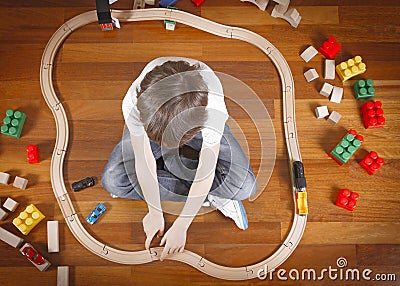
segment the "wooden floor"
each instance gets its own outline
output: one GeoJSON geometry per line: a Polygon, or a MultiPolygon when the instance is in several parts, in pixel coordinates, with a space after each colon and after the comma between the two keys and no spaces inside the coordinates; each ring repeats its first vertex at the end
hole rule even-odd
{"type": "MultiPolygon", "coordinates": [[[[40,60],[44,47],[56,29],[73,16],[94,9],[94,0],[0,1],[0,112],[2,118],[8,108],[21,110],[28,115],[21,139],[0,135],[0,171],[24,177],[30,181],[26,191],[0,185],[0,197],[3,201],[9,196],[20,202],[20,207],[0,225],[18,235],[11,221],[27,204],[33,203],[46,215],[46,219],[60,221],[60,253],[47,253],[46,222],[41,222],[25,239],[36,247],[54,266],[42,274],[13,248],[0,241],[0,279],[2,285],[56,285],[56,265],[70,265],[70,285],[250,285],[399,285],[400,275],[400,194],[399,190],[400,146],[399,140],[400,80],[400,1],[297,0],[291,2],[304,18],[296,30],[286,22],[270,17],[272,3],[264,13],[251,4],[235,0],[208,0],[198,9],[187,0],[180,0],[177,5],[181,9],[224,24],[247,28],[265,37],[279,49],[289,63],[294,77],[296,90],[296,115],[299,140],[308,183],[309,209],[308,223],[302,241],[294,253],[280,268],[286,270],[312,268],[318,271],[330,267],[338,269],[336,262],[339,257],[347,258],[348,268],[372,270],[371,281],[350,281],[325,279],[321,281],[293,281],[286,272],[287,281],[280,281],[275,274],[272,281],[253,281],[231,282],[211,278],[184,264],[168,261],[136,266],[119,265],[102,259],[86,250],[73,236],[66,225],[53,195],[49,174],[50,162],[56,136],[54,119],[42,96],[39,83],[40,60]],[[340,104],[331,103],[318,93],[323,81],[322,77],[311,83],[304,81],[303,72],[312,66],[323,76],[323,59],[320,54],[307,64],[298,56],[309,44],[318,48],[329,35],[334,35],[344,47],[336,58],[337,62],[360,54],[367,65],[367,73],[357,78],[371,78],[375,80],[377,100],[382,100],[387,122],[383,129],[364,130],[360,113],[360,103],[354,99],[352,88],[355,79],[344,83],[344,98],[340,104]],[[347,165],[340,167],[327,156],[349,128],[354,128],[366,137],[364,143],[347,165]],[[357,208],[353,213],[333,205],[340,188],[348,188],[361,194],[357,208]],[[369,176],[357,163],[371,150],[377,151],[387,162],[375,176],[369,176]],[[336,127],[315,118],[313,110],[317,105],[326,105],[344,116],[336,127]],[[38,144],[41,163],[31,166],[25,161],[26,144],[38,144]],[[377,274],[396,274],[397,281],[378,282],[372,280],[377,274]]],[[[263,102],[272,119],[276,134],[276,163],[270,182],[260,197],[253,203],[245,202],[249,220],[249,230],[240,232],[231,221],[216,211],[196,218],[188,233],[187,248],[214,262],[229,266],[243,266],[261,261],[273,253],[286,237],[293,217],[293,207],[282,124],[282,106],[279,77],[273,65],[265,55],[254,47],[243,42],[221,38],[178,24],[174,32],[164,30],[162,22],[124,23],[121,30],[103,33],[95,23],[75,31],[66,41],[57,57],[54,75],[54,85],[70,121],[71,137],[64,168],[65,182],[82,221],[98,202],[104,202],[110,209],[96,225],[85,227],[93,236],[109,245],[128,250],[142,250],[145,237],[140,222],[146,212],[145,203],[111,198],[99,183],[93,188],[77,193],[71,192],[71,183],[87,176],[94,176],[99,180],[112,148],[120,140],[124,124],[121,111],[121,101],[127,89],[146,63],[155,57],[172,55],[196,58],[209,64],[214,70],[234,76],[249,85],[263,102]]],[[[226,101],[232,120],[246,130],[251,162],[257,173],[260,162],[260,144],[257,132],[246,113],[230,99],[226,101]]],[[[131,0],[122,0],[114,5],[116,9],[131,9],[131,0]]],[[[166,214],[167,226],[171,225],[175,217],[166,214]]],[[[343,86],[338,78],[330,83],[343,86]]]]}

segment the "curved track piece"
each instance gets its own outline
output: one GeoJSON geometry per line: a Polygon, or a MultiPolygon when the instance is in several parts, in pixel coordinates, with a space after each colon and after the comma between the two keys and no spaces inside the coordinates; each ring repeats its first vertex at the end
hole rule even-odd
{"type": "MultiPolygon", "coordinates": [[[[42,59],[40,75],[40,82],[43,95],[56,120],[57,137],[52,157],[50,173],[53,190],[64,217],[71,231],[78,241],[89,250],[103,258],[115,262],[125,264],[139,264],[148,263],[155,260],[159,260],[162,248],[153,248],[148,251],[124,251],[113,248],[95,239],[88,233],[80,222],[66,189],[63,177],[63,167],[64,157],[67,150],[69,133],[67,116],[62,105],[59,101],[53,87],[52,73],[54,58],[59,48],[68,35],[78,28],[90,23],[97,21],[96,11],[90,11],[77,16],[66,22],[55,32],[45,48],[42,59]]],[[[155,8],[143,10],[112,11],[112,16],[123,22],[158,20],[169,20],[178,22],[222,37],[238,39],[255,45],[267,55],[275,65],[279,73],[282,85],[284,126],[286,141],[289,157],[290,167],[294,161],[301,161],[301,157],[297,139],[294,108],[294,84],[292,75],[288,64],[282,55],[269,41],[257,34],[245,29],[227,26],[181,11],[171,9],[155,8]]],[[[289,257],[300,241],[306,225],[307,216],[302,216],[295,214],[291,230],[280,248],[271,256],[257,264],[234,268],[218,265],[188,250],[168,257],[169,259],[183,262],[211,276],[229,280],[243,280],[255,278],[259,275],[263,275],[264,269],[274,270],[289,257]]],[[[295,195],[296,190],[293,185],[293,197],[296,205],[295,195]]]]}

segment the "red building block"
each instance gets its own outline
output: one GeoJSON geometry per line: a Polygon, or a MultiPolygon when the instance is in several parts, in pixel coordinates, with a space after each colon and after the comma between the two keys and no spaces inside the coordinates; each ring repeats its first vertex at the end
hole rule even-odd
{"type": "Polygon", "coordinates": [[[39,163],[39,159],[38,148],[36,145],[34,145],[31,144],[26,146],[27,156],[28,163],[32,164],[35,163],[39,163]]]}
{"type": "Polygon", "coordinates": [[[377,172],[377,170],[381,168],[382,167],[384,163],[384,159],[379,157],[377,153],[378,152],[372,151],[358,164],[367,171],[369,175],[372,175],[377,172]]]}
{"type": "Polygon", "coordinates": [[[100,27],[102,31],[112,31],[113,29],[113,24],[111,23],[103,23],[98,25],[100,26],[100,27]]]}
{"type": "Polygon", "coordinates": [[[359,194],[355,192],[351,192],[350,190],[346,189],[341,189],[338,195],[336,202],[336,206],[337,206],[341,207],[350,211],[353,211],[355,208],[357,203],[358,197],[359,199],[359,194]]]}
{"type": "Polygon", "coordinates": [[[341,45],[340,44],[336,42],[336,40],[333,36],[329,36],[328,38],[322,45],[318,50],[319,52],[327,58],[330,59],[334,59],[335,55],[340,51],[341,47],[341,45]]]}
{"type": "Polygon", "coordinates": [[[382,108],[382,104],[379,100],[375,102],[371,101],[366,103],[362,105],[362,112],[364,123],[365,129],[382,127],[385,125],[385,119],[383,115],[384,113],[382,108]]]}
{"type": "Polygon", "coordinates": [[[206,0],[190,0],[198,7],[206,0]]]}

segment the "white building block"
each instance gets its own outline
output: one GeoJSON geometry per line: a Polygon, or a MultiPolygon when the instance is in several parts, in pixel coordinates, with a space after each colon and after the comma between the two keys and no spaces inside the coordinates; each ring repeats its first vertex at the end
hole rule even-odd
{"type": "Polygon", "coordinates": [[[304,50],[302,54],[300,56],[305,62],[309,62],[314,56],[318,54],[318,50],[313,47],[314,46],[310,46],[305,50],[304,50]]]}
{"type": "Polygon", "coordinates": [[[279,11],[283,11],[285,7],[281,5],[276,5],[272,12],[271,11],[271,16],[277,18],[281,18],[285,20],[290,23],[292,27],[297,28],[297,27],[300,22],[302,18],[297,10],[293,8],[289,9],[283,14],[279,11]]]}
{"type": "Polygon", "coordinates": [[[10,176],[8,173],[0,172],[0,184],[3,184],[8,185],[9,180],[10,176]]]}
{"type": "Polygon", "coordinates": [[[165,24],[166,30],[174,31],[175,30],[176,22],[172,21],[166,21],[165,24]]]}
{"type": "Polygon", "coordinates": [[[319,76],[315,69],[311,69],[307,70],[304,74],[305,78],[306,78],[307,82],[310,82],[314,80],[319,77],[319,76]]]}
{"type": "MultiPolygon", "coordinates": [[[[39,265],[39,264],[34,263],[34,262],[27,258],[33,265],[41,271],[45,271],[46,270],[51,266],[51,263],[44,258],[44,263],[39,265]]],[[[26,247],[31,247],[32,249],[38,253],[36,249],[30,244],[29,243],[25,243],[20,249],[20,253],[26,257],[24,254],[24,249],[28,248],[26,247]]]]}
{"type": "Polygon", "coordinates": [[[22,243],[23,243],[23,239],[17,236],[1,227],[0,228],[0,240],[1,240],[6,243],[15,248],[19,248],[22,243]]]}
{"type": "Polygon", "coordinates": [[[0,210],[0,221],[1,221],[6,218],[8,214],[7,215],[7,211],[6,213],[1,207],[0,210]]]}
{"type": "Polygon", "coordinates": [[[334,86],[331,96],[330,100],[331,102],[340,103],[343,95],[343,88],[335,86],[334,86]]]}
{"type": "Polygon", "coordinates": [[[59,252],[59,226],[58,221],[47,221],[47,235],[48,247],[48,251],[49,253],[54,252],[59,252]]]}
{"type": "Polygon", "coordinates": [[[326,106],[320,106],[315,109],[316,117],[319,119],[324,118],[329,115],[328,107],[326,106]]]}
{"type": "Polygon", "coordinates": [[[17,207],[18,207],[19,203],[10,198],[7,198],[3,205],[4,208],[12,212],[14,212],[17,207]]]}
{"type": "Polygon", "coordinates": [[[69,266],[58,266],[57,269],[57,286],[69,286],[69,266]]]}
{"type": "Polygon", "coordinates": [[[20,189],[25,190],[28,183],[28,180],[24,178],[16,176],[14,181],[13,186],[20,189]]]}
{"type": "Polygon", "coordinates": [[[325,79],[334,80],[335,78],[335,60],[326,59],[325,62],[325,79]]]}
{"type": "Polygon", "coordinates": [[[330,84],[325,82],[322,87],[320,91],[320,94],[326,97],[329,97],[332,92],[333,88],[333,85],[330,84]]]}
{"type": "Polygon", "coordinates": [[[333,112],[329,115],[328,120],[328,121],[334,125],[338,123],[342,116],[342,115],[335,111],[331,111],[333,112]]]}

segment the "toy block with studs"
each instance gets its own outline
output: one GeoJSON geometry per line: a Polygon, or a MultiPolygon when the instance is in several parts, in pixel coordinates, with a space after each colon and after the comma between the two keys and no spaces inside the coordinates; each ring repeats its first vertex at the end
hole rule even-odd
{"type": "Polygon", "coordinates": [[[385,121],[384,114],[382,107],[382,103],[381,101],[377,101],[375,102],[371,101],[364,104],[361,106],[364,123],[365,129],[382,127],[385,125],[385,121]]]}
{"type": "Polygon", "coordinates": [[[20,189],[25,190],[28,183],[28,180],[24,178],[16,176],[13,183],[13,186],[20,189]]]}
{"type": "Polygon", "coordinates": [[[347,189],[341,189],[339,192],[335,205],[338,206],[350,211],[352,211],[356,208],[357,202],[357,201],[359,198],[359,194],[355,192],[353,192],[347,189]]]}
{"type": "Polygon", "coordinates": [[[358,164],[367,171],[369,175],[373,175],[374,174],[382,167],[384,163],[384,159],[378,156],[377,152],[373,151],[372,151],[358,164]]]}
{"type": "Polygon", "coordinates": [[[28,235],[31,230],[42,220],[46,217],[32,204],[29,204],[23,212],[21,212],[19,216],[13,220],[13,224],[19,229],[22,234],[27,235],[28,235]]]}
{"type": "Polygon", "coordinates": [[[18,206],[20,204],[14,200],[10,198],[7,198],[3,205],[3,207],[9,211],[14,212],[18,206]]]}
{"type": "Polygon", "coordinates": [[[310,82],[314,80],[319,77],[318,72],[317,74],[316,70],[311,68],[312,69],[307,70],[304,74],[305,79],[306,77],[307,82],[310,82]]]}
{"type": "Polygon", "coordinates": [[[312,46],[310,46],[302,52],[300,56],[305,62],[309,62],[312,58],[318,54],[318,51],[312,46]]]}
{"type": "Polygon", "coordinates": [[[8,185],[10,176],[8,173],[0,172],[0,184],[3,184],[8,185]]]}
{"type": "Polygon", "coordinates": [[[27,155],[27,159],[29,164],[39,163],[39,151],[37,146],[32,144],[26,146],[27,155]]]}
{"type": "Polygon", "coordinates": [[[354,130],[349,130],[347,134],[346,134],[335,148],[330,152],[329,157],[330,157],[336,162],[340,165],[341,165],[345,164],[361,145],[361,144],[364,140],[364,138],[354,130]]]}
{"type": "Polygon", "coordinates": [[[24,113],[20,111],[16,111],[9,109],[6,111],[6,115],[3,120],[3,124],[1,127],[1,134],[2,134],[17,138],[21,138],[20,137],[22,130],[26,117],[25,113],[24,113]]]}
{"type": "Polygon", "coordinates": [[[359,99],[366,98],[370,98],[374,96],[375,94],[374,83],[372,79],[367,79],[369,80],[361,80],[357,81],[354,85],[355,98],[358,100],[359,99]]]}
{"type": "Polygon", "coordinates": [[[338,52],[339,52],[341,48],[341,44],[339,44],[333,36],[329,36],[328,38],[322,45],[318,50],[319,52],[327,58],[329,59],[333,59],[338,52]]]}
{"type": "Polygon", "coordinates": [[[362,62],[362,57],[360,56],[355,56],[355,57],[343,62],[336,66],[336,71],[343,82],[344,82],[353,77],[360,74],[364,73],[366,70],[366,64],[362,62]]]}

